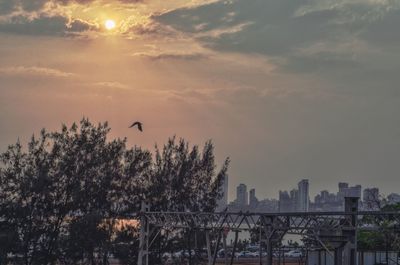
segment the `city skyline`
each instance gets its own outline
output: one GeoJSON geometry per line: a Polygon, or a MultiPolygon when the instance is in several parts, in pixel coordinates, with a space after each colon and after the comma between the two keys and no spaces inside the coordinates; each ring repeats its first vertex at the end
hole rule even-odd
{"type": "MultiPolygon", "coordinates": [[[[255,188],[257,192],[259,198],[279,199],[279,191],[290,190],[290,182],[287,186],[279,185],[283,187],[271,196],[262,194],[262,188],[249,185],[245,182],[239,182],[239,184],[234,187],[235,183],[230,183],[228,189],[228,202],[233,202],[236,197],[236,187],[240,184],[245,184],[249,190],[255,188]]],[[[321,191],[336,192],[338,189],[338,183],[348,183],[350,186],[355,185],[356,186],[360,184],[345,182],[347,181],[339,181],[332,185],[330,184],[331,188],[325,188],[322,184],[321,188],[313,186],[312,181],[308,179],[311,184],[309,187],[310,191],[309,194],[311,199],[318,195],[321,191]]],[[[378,188],[381,195],[386,197],[394,193],[395,194],[400,193],[400,189],[396,187],[393,187],[391,192],[384,192],[389,189],[383,189],[379,185],[375,186],[361,185],[362,190],[378,188]]],[[[300,179],[293,179],[293,183],[297,183],[300,179]]]]}
{"type": "MultiPolygon", "coordinates": [[[[361,209],[368,210],[377,210],[382,206],[381,202],[386,198],[388,203],[395,203],[400,202],[400,193],[392,193],[384,196],[380,191],[378,187],[363,187],[358,184],[352,186],[346,182],[338,182],[336,191],[330,191],[326,189],[320,191],[314,197],[309,194],[309,179],[302,179],[297,183],[297,188],[289,187],[284,190],[280,190],[278,199],[271,197],[264,197],[256,196],[256,188],[250,188],[249,192],[246,184],[240,183],[236,188],[236,197],[229,200],[222,205],[218,210],[223,210],[228,204],[229,210],[240,211],[245,210],[266,212],[270,211],[289,212],[327,211],[342,211],[344,206],[344,197],[358,197],[361,209]]],[[[225,185],[222,191],[224,195],[227,187],[225,185]]]]}

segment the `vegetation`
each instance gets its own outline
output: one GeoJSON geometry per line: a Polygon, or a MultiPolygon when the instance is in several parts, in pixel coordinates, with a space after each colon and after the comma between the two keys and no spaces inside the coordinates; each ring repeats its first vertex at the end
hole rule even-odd
{"type": "MultiPolygon", "coordinates": [[[[379,227],[379,230],[371,231],[367,229],[361,230],[358,234],[358,248],[361,250],[386,251],[386,260],[388,257],[388,251],[396,251],[400,250],[400,237],[399,228],[396,224],[396,220],[392,216],[388,216],[384,219],[379,218],[365,217],[362,221],[364,226],[368,228],[369,224],[375,227],[379,227]]],[[[400,209],[400,204],[387,204],[381,207],[380,211],[391,212],[398,212],[400,209]]]]}
{"type": "MultiPolygon", "coordinates": [[[[191,148],[185,140],[173,137],[161,148],[156,147],[155,155],[138,147],[130,148],[126,147],[126,139],[115,139],[110,141],[106,138],[110,130],[106,122],[95,126],[87,119],[83,119],[79,125],[74,124],[69,128],[64,125],[60,131],[53,132],[41,131],[39,137],[33,136],[25,149],[19,141],[0,155],[0,264],[9,262],[28,265],[59,264],[107,264],[110,253],[120,257],[126,264],[135,263],[137,244],[137,223],[122,221],[118,218],[139,210],[142,200],[148,201],[154,210],[187,211],[214,211],[221,189],[222,180],[227,173],[228,159],[224,162],[221,169],[217,172],[214,157],[214,148],[212,142],[207,142],[201,152],[197,146],[191,148]]],[[[159,250],[168,243],[158,245],[159,250]]]]}

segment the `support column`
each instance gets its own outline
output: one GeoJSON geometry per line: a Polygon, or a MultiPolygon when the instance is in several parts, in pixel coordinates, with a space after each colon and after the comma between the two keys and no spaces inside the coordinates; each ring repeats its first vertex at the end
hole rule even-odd
{"type": "Polygon", "coordinates": [[[238,238],[238,234],[239,232],[237,229],[235,232],[235,238],[232,252],[231,257],[230,265],[232,265],[234,260],[236,250],[238,238]]]}
{"type": "Polygon", "coordinates": [[[334,264],[337,265],[342,265],[343,257],[343,248],[340,247],[340,248],[335,249],[334,260],[334,264]]]}
{"type": "Polygon", "coordinates": [[[227,234],[224,230],[223,239],[223,243],[224,253],[224,257],[225,265],[228,265],[228,259],[227,244],[227,234]]]}
{"type": "Polygon", "coordinates": [[[348,240],[344,248],[345,252],[345,265],[358,265],[357,244],[357,221],[358,217],[357,215],[358,209],[358,205],[359,197],[345,197],[345,212],[352,214],[345,218],[349,218],[350,223],[350,227],[344,229],[343,234],[347,236],[348,240]]]}
{"type": "Polygon", "coordinates": [[[273,265],[273,243],[272,238],[273,240],[273,232],[274,234],[273,227],[273,216],[268,216],[270,217],[266,217],[265,223],[266,241],[266,246],[267,256],[266,265],[273,265]]]}
{"type": "Polygon", "coordinates": [[[259,263],[260,265],[264,264],[262,262],[263,257],[262,256],[262,227],[260,222],[259,233],[259,263]]]}
{"type": "Polygon", "coordinates": [[[318,250],[318,265],[319,265],[323,264],[321,262],[321,250],[318,250]]]}
{"type": "Polygon", "coordinates": [[[218,252],[219,248],[219,246],[221,239],[222,235],[222,231],[219,230],[218,233],[218,238],[214,249],[213,258],[212,265],[215,265],[218,252]]]}
{"type": "Polygon", "coordinates": [[[206,237],[207,251],[208,261],[208,265],[212,265],[212,259],[211,250],[211,246],[210,239],[209,230],[206,230],[205,233],[206,237]]]}
{"type": "Polygon", "coordinates": [[[140,217],[140,225],[139,246],[138,260],[137,264],[140,265],[148,265],[149,261],[148,257],[149,239],[149,225],[147,221],[147,219],[144,213],[149,211],[149,204],[142,202],[141,207],[141,211],[142,215],[140,217]]]}

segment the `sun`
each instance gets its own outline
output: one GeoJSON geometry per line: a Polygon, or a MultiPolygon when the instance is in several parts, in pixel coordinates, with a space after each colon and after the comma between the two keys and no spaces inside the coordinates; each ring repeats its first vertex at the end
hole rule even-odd
{"type": "Polygon", "coordinates": [[[108,30],[111,30],[115,28],[116,26],[116,24],[114,20],[110,19],[109,19],[107,20],[106,20],[104,25],[106,26],[104,27],[108,30]]]}

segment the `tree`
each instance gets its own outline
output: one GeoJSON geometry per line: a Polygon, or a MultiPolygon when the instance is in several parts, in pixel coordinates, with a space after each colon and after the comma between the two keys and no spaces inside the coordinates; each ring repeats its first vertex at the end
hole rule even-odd
{"type": "Polygon", "coordinates": [[[210,141],[206,142],[201,154],[197,145],[190,150],[189,145],[184,139],[180,139],[177,143],[175,137],[169,139],[167,143],[161,151],[156,145],[156,150],[154,167],[149,189],[148,198],[153,210],[176,211],[214,211],[216,207],[216,202],[220,197],[223,180],[227,173],[227,169],[229,164],[229,159],[226,159],[220,171],[216,173],[215,159],[213,154],[214,146],[210,141]]]}
{"type": "MultiPolygon", "coordinates": [[[[120,227],[121,218],[139,210],[141,202],[145,200],[151,203],[153,210],[187,211],[211,211],[215,209],[217,200],[220,195],[222,180],[227,173],[228,159],[217,173],[213,152],[214,148],[211,142],[206,143],[201,153],[196,145],[191,150],[188,143],[182,139],[176,142],[175,137],[169,139],[162,151],[156,148],[154,159],[150,152],[137,147],[126,148],[126,139],[106,139],[110,130],[107,123],[92,124],[88,119],[82,119],[79,125],[75,124],[68,128],[65,124],[60,131],[50,132],[42,130],[38,138],[33,136],[26,149],[18,142],[7,149],[0,157],[0,240],[11,237],[15,238],[15,244],[1,244],[0,249],[0,258],[6,257],[8,252],[20,257],[24,265],[48,264],[107,264],[111,252],[118,255],[127,255],[123,249],[129,246],[135,246],[137,237],[137,225],[120,227]]],[[[129,257],[134,257],[136,253],[127,253],[129,257]]]]}
{"type": "MultiPolygon", "coordinates": [[[[400,234],[399,234],[397,221],[394,217],[389,215],[382,219],[378,217],[365,216],[362,221],[365,226],[372,225],[380,229],[376,231],[360,230],[358,237],[358,245],[360,249],[369,250],[386,250],[386,259],[388,259],[388,254],[389,250],[396,250],[400,249],[400,234]]],[[[394,205],[387,204],[381,207],[380,211],[385,212],[398,212],[400,209],[400,203],[398,204],[392,204],[394,205]]]]}

